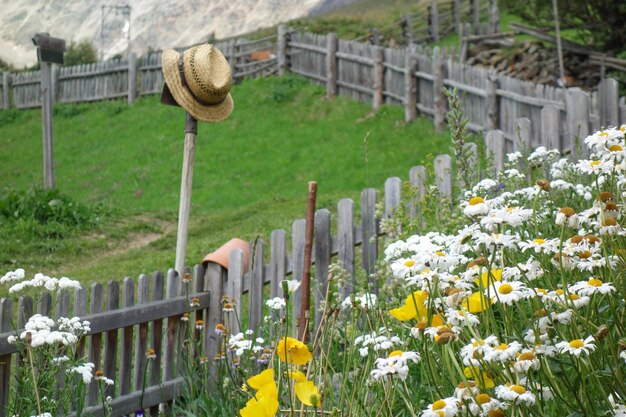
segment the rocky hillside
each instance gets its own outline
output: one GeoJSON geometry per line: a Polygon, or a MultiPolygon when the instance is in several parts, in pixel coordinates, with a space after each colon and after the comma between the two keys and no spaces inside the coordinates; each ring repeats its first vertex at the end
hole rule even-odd
{"type": "Polygon", "coordinates": [[[105,58],[126,50],[128,45],[127,36],[129,31],[132,51],[140,53],[148,49],[192,45],[213,37],[222,38],[239,35],[295,18],[306,16],[315,11],[325,11],[336,4],[343,5],[347,0],[224,0],[158,0],[108,1],[85,0],[79,1],[57,0],[0,1],[0,59],[19,68],[36,63],[36,54],[30,38],[37,32],[48,32],[52,35],[71,41],[91,40],[105,58]],[[122,6],[128,3],[132,7],[129,21],[123,9],[110,6],[122,6]],[[104,38],[102,32],[104,26],[104,38]]]}

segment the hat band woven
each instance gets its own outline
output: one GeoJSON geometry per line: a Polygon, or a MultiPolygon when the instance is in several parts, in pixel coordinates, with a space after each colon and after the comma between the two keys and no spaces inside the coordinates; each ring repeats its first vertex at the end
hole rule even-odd
{"type": "Polygon", "coordinates": [[[178,67],[182,86],[187,89],[187,90],[196,101],[203,105],[208,106],[215,105],[221,103],[225,98],[216,103],[217,102],[211,102],[201,99],[195,95],[189,86],[186,79],[184,71],[184,67],[183,52],[179,52],[178,67]]]}

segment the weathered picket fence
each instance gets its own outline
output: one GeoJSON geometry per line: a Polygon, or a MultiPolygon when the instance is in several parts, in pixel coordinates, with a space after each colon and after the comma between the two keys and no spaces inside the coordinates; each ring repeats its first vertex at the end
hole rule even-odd
{"type": "MultiPolygon", "coordinates": [[[[53,65],[52,78],[53,101],[61,103],[75,103],[124,98],[133,103],[138,95],[153,94],[161,94],[163,83],[161,64],[161,52],[153,52],[139,59],[133,52],[125,59],[111,60],[98,63],[64,67],[53,65]]],[[[268,75],[276,71],[276,57],[266,53],[275,50],[276,35],[252,41],[241,39],[217,43],[216,46],[225,54],[232,66],[234,79],[238,80],[268,75]],[[255,58],[254,52],[267,52],[259,59],[255,58]]],[[[40,75],[38,71],[26,71],[11,74],[5,71],[0,88],[2,95],[1,108],[15,107],[20,109],[41,107],[40,75]]]]}
{"type": "MultiPolygon", "coordinates": [[[[15,347],[7,342],[7,337],[23,326],[34,312],[60,317],[74,315],[91,322],[91,331],[81,345],[89,360],[116,382],[105,394],[112,396],[113,416],[129,415],[139,408],[144,372],[148,372],[143,405],[156,417],[160,405],[172,401],[181,394],[182,378],[183,333],[199,319],[205,324],[199,335],[204,342],[204,353],[211,361],[220,350],[219,336],[214,332],[216,324],[225,322],[232,333],[240,332],[239,323],[254,331],[262,322],[264,298],[282,296],[281,281],[285,279],[301,280],[304,267],[305,219],[293,221],[290,237],[284,229],[271,232],[269,249],[263,240],[253,241],[249,272],[245,272],[242,250],[235,250],[230,253],[228,270],[217,264],[197,265],[190,269],[192,282],[185,284],[175,270],[139,276],[137,280],[127,277],[120,283],[112,281],[107,285],[93,284],[87,289],[59,293],[54,311],[50,294],[36,301],[24,296],[16,305],[9,299],[0,299],[0,417],[5,417],[7,403],[17,364],[15,347]],[[223,315],[222,296],[234,299],[240,316],[238,321],[232,313],[223,315]],[[148,348],[155,349],[156,359],[147,362],[145,353],[148,348]],[[198,307],[190,308],[190,297],[198,297],[198,307]],[[183,321],[183,313],[190,313],[189,322],[183,321]],[[241,318],[241,310],[246,310],[248,315],[241,318]]],[[[363,189],[360,196],[360,210],[356,210],[354,201],[348,198],[340,200],[334,213],[325,207],[315,211],[313,261],[315,268],[312,288],[314,328],[319,325],[319,308],[329,289],[329,268],[334,259],[347,271],[351,278],[344,288],[335,289],[345,298],[356,288],[357,264],[368,276],[370,290],[377,291],[377,282],[372,278],[381,249],[379,219],[375,215],[378,201],[384,202],[384,217],[390,216],[402,203],[403,179],[392,176],[385,181],[382,195],[374,188],[363,189]]],[[[512,144],[501,130],[488,131],[485,138],[487,151],[492,155],[494,169],[501,170],[504,166],[506,153],[511,150],[539,146],[554,147],[559,136],[554,120],[555,106],[547,105],[542,110],[541,129],[535,129],[529,117],[515,120],[516,139],[512,144]]],[[[439,155],[434,160],[432,174],[423,166],[412,167],[408,174],[408,182],[416,191],[416,197],[408,202],[407,212],[414,218],[419,215],[419,201],[429,184],[435,184],[442,198],[452,197],[455,176],[453,158],[448,155],[439,155]]],[[[580,132],[582,139],[591,128],[590,119],[581,114],[568,122],[570,129],[580,132]]],[[[88,412],[95,416],[102,415],[101,405],[97,405],[97,386],[92,382],[87,398],[88,412]]],[[[292,296],[294,317],[292,323],[298,323],[301,295],[297,290],[292,296]]],[[[468,144],[470,154],[476,155],[476,144],[468,144]]],[[[569,141],[563,148],[574,149],[569,141]]]]}
{"type": "Polygon", "coordinates": [[[419,46],[395,49],[351,41],[338,40],[334,34],[322,35],[284,31],[284,58],[279,54],[279,73],[292,72],[303,76],[325,87],[329,97],[342,96],[369,103],[376,109],[384,103],[399,104],[405,106],[405,120],[412,120],[419,114],[432,116],[439,131],[444,127],[447,108],[447,101],[443,88],[458,88],[462,98],[463,109],[469,120],[468,127],[474,131],[501,129],[511,144],[516,134],[516,119],[524,117],[531,119],[534,137],[539,137],[544,122],[549,121],[559,136],[553,144],[559,148],[581,133],[571,127],[581,117],[589,119],[591,129],[626,122],[626,105],[623,97],[618,97],[618,82],[610,78],[602,81],[597,92],[589,94],[577,88],[565,89],[527,82],[494,73],[485,68],[472,66],[458,62],[453,48],[423,48],[419,46]]]}

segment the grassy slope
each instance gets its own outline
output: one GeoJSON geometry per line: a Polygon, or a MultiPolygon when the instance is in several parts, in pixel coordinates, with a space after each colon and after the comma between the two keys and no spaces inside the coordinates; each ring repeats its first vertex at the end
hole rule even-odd
{"type": "MultiPolygon", "coordinates": [[[[187,263],[195,263],[207,252],[234,236],[250,239],[260,234],[267,241],[273,228],[290,229],[292,220],[304,216],[307,181],[314,179],[319,183],[319,205],[333,209],[339,198],[352,197],[357,201],[361,188],[381,187],[388,176],[407,177],[408,169],[424,160],[428,153],[446,152],[446,135],[435,135],[430,120],[419,120],[408,125],[401,122],[403,114],[401,107],[385,107],[373,116],[369,107],[346,99],[325,100],[321,89],[299,78],[288,77],[284,79],[271,78],[245,82],[234,88],[235,111],[227,121],[216,124],[199,123],[187,263]],[[369,132],[366,164],[364,138],[369,132]]],[[[4,270],[19,266],[72,276],[84,280],[105,280],[165,269],[173,265],[182,155],[184,114],[180,109],[159,104],[157,97],[145,97],[130,108],[122,102],[56,106],[54,119],[56,183],[61,190],[81,201],[99,202],[112,209],[114,213],[103,227],[80,239],[70,239],[64,247],[43,255],[23,253],[2,264],[4,270]],[[147,233],[161,233],[162,237],[146,246],[127,251],[129,242],[141,239],[147,233]]],[[[11,122],[6,112],[0,120],[0,187],[26,189],[41,182],[41,142],[40,111],[18,112],[11,122]]]]}

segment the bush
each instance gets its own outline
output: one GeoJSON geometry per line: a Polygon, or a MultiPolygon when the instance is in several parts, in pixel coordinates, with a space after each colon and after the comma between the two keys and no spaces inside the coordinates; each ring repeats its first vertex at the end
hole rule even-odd
{"type": "Polygon", "coordinates": [[[64,57],[64,65],[67,66],[94,63],[98,62],[97,50],[91,42],[85,40],[77,43],[72,41],[66,51],[64,57]]]}

